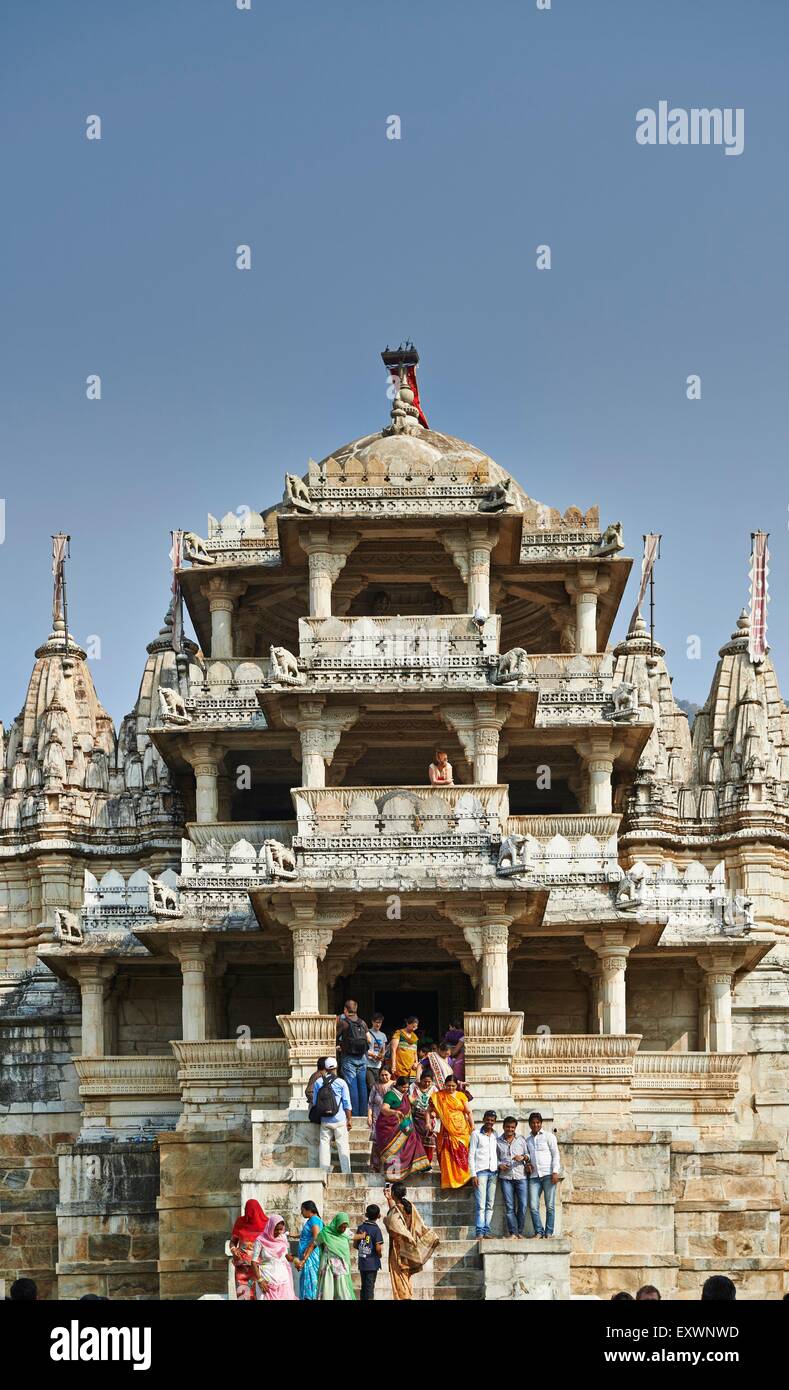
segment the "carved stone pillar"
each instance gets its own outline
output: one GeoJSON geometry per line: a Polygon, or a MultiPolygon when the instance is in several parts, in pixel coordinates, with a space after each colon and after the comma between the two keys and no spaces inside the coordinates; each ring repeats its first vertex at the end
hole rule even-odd
{"type": "Polygon", "coordinates": [[[628,950],[611,948],[601,953],[602,977],[602,1033],[607,1034],[626,1034],[626,971],[628,950]]]}
{"type": "Polygon", "coordinates": [[[509,707],[495,697],[475,699],[471,707],[442,705],[439,711],[443,720],[457,736],[469,764],[473,769],[474,784],[491,786],[498,784],[499,734],[509,712],[509,707]]]}
{"type": "Polygon", "coordinates": [[[320,999],[319,961],[323,960],[332,938],[332,932],[312,927],[298,926],[292,929],[293,950],[294,1008],[292,1012],[302,1014],[313,1013],[317,1014],[321,1012],[320,999]]]}
{"type": "Polygon", "coordinates": [[[282,708],[283,722],[290,727],[298,729],[300,735],[302,770],[302,786],[312,788],[323,788],[326,784],[326,767],[330,766],[342,734],[353,726],[359,714],[358,707],[332,706],[322,699],[314,700],[300,700],[296,708],[282,708]]]}
{"type": "Polygon", "coordinates": [[[300,535],[300,543],[308,556],[310,617],[329,618],[332,611],[331,599],[333,586],[346,563],[349,555],[359,540],[359,535],[351,532],[333,532],[327,527],[310,527],[308,533],[300,535]]]}
{"type": "Polygon", "coordinates": [[[170,948],[180,963],[182,974],[182,1041],[205,1041],[207,1036],[208,1013],[206,972],[210,965],[214,951],[214,943],[208,940],[178,941],[170,948]]]}
{"type": "Polygon", "coordinates": [[[490,612],[490,559],[492,550],[496,544],[497,537],[489,533],[487,527],[482,528],[471,526],[469,530],[468,569],[468,611],[473,614],[480,607],[486,614],[490,612]]]}
{"type": "Polygon", "coordinates": [[[590,814],[611,814],[613,804],[612,779],[614,763],[622,747],[607,735],[599,737],[594,737],[577,745],[577,751],[584,760],[588,778],[588,795],[586,811],[590,814]]]}
{"type": "Polygon", "coordinates": [[[616,929],[604,930],[584,937],[587,946],[595,952],[599,961],[601,974],[602,1034],[623,1034],[627,1033],[626,1020],[626,969],[629,952],[639,939],[639,932],[616,929]]]}
{"type": "Polygon", "coordinates": [[[449,900],[439,910],[459,926],[479,970],[479,983],[478,994],[480,1011],[506,1012],[509,1008],[509,974],[508,961],[509,929],[514,919],[511,902],[506,896],[459,903],[449,900]]]}
{"type": "Polygon", "coordinates": [[[219,771],[222,758],[222,751],[218,746],[207,743],[195,743],[184,749],[184,755],[194,769],[196,782],[196,797],[195,818],[198,823],[213,823],[219,819],[219,771]]]}
{"type": "Polygon", "coordinates": [[[711,951],[699,957],[699,963],[706,976],[708,1007],[708,1051],[713,1052],[731,1052],[733,1048],[732,1009],[732,987],[734,972],[734,961],[731,951],[711,951]]]}
{"type": "Polygon", "coordinates": [[[587,654],[597,653],[597,599],[599,594],[606,592],[610,582],[608,575],[600,575],[596,566],[588,569],[581,568],[573,578],[565,581],[565,587],[568,593],[575,601],[576,619],[576,652],[587,654]]]}
{"type": "Polygon", "coordinates": [[[117,966],[115,961],[86,960],[74,965],[73,972],[79,983],[81,995],[82,1029],[81,1050],[84,1057],[101,1057],[105,1055],[105,996],[108,983],[114,976],[117,966]]]}
{"type": "Polygon", "coordinates": [[[441,538],[445,548],[451,556],[466,586],[468,612],[473,613],[479,606],[487,615],[490,611],[490,556],[498,540],[497,526],[486,523],[472,523],[465,529],[458,528],[442,533],[441,538]]]}
{"type": "Polygon", "coordinates": [[[202,583],[202,591],[209,603],[211,615],[211,658],[223,658],[232,657],[234,653],[232,616],[236,601],[246,590],[247,585],[237,580],[222,576],[216,576],[202,583]]]}
{"type": "Polygon", "coordinates": [[[479,995],[480,1011],[509,1011],[508,972],[508,918],[500,922],[488,922],[481,929],[481,973],[479,995]]]}

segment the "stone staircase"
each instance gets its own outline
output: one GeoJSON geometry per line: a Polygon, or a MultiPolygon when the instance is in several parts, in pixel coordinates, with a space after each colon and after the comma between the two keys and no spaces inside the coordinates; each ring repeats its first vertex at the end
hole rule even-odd
{"type": "MultiPolygon", "coordinates": [[[[474,1194],[471,1185],[456,1191],[441,1191],[438,1171],[414,1177],[406,1183],[409,1198],[416,1204],[425,1222],[437,1230],[442,1244],[425,1270],[413,1277],[412,1285],[415,1300],[480,1300],[484,1298],[483,1265],[478,1242],[474,1234],[474,1194]]],[[[347,1211],[353,1232],[364,1218],[367,1204],[376,1203],[381,1209],[381,1226],[384,1233],[384,1251],[381,1271],[376,1282],[376,1300],[391,1300],[391,1288],[388,1273],[388,1237],[383,1226],[383,1217],[387,1209],[383,1193],[384,1177],[369,1170],[369,1133],[365,1119],[355,1118],[350,1136],[352,1173],[344,1176],[333,1170],[327,1187],[324,1216],[330,1220],[337,1211],[347,1211]]],[[[358,1263],[354,1258],[354,1283],[359,1291],[358,1263]]],[[[333,1150],[334,1168],[338,1162],[333,1150]]]]}

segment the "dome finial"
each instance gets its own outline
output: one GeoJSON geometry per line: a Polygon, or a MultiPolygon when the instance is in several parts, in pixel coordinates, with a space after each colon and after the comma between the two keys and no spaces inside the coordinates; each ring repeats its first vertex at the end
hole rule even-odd
{"type": "Polygon", "coordinates": [[[385,435],[405,433],[418,434],[421,428],[429,428],[420,404],[416,375],[416,368],[419,362],[419,353],[410,340],[395,349],[386,348],[381,354],[382,360],[388,370],[392,387],[397,376],[398,388],[394,396],[391,413],[391,425],[381,432],[385,435]]]}

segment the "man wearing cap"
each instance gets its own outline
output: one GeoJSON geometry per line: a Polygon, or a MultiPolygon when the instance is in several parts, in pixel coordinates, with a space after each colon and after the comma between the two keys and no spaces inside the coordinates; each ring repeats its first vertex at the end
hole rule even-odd
{"type": "Polygon", "coordinates": [[[316,1105],[319,1092],[324,1084],[330,1080],[331,1089],[337,1101],[336,1113],[332,1115],[322,1115],[320,1121],[319,1156],[320,1169],[331,1170],[331,1143],[334,1138],[339,1157],[341,1172],[350,1174],[351,1170],[349,1135],[352,1125],[352,1111],[349,1087],[345,1079],[337,1075],[337,1059],[329,1056],[325,1061],[325,1076],[316,1080],[313,1090],[312,1104],[316,1105]]]}
{"type": "Polygon", "coordinates": [[[497,1136],[495,1132],[496,1112],[488,1109],[484,1114],[482,1126],[474,1129],[470,1137],[469,1152],[469,1168],[476,1197],[476,1236],[480,1238],[491,1236],[490,1226],[494,1207],[498,1167],[497,1136]]]}
{"type": "Polygon", "coordinates": [[[529,1207],[535,1236],[547,1238],[553,1236],[554,1228],[556,1187],[560,1179],[561,1166],[557,1141],[553,1133],[544,1133],[542,1129],[542,1116],[537,1112],[532,1112],[528,1119],[530,1133],[526,1140],[528,1158],[527,1171],[528,1175],[529,1207]],[[546,1223],[543,1229],[540,1211],[540,1193],[545,1197],[546,1223]]]}

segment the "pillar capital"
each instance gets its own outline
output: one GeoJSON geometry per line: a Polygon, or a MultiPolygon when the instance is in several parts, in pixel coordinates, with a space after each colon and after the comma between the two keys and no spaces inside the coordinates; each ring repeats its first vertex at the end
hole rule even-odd
{"type": "Polygon", "coordinates": [[[204,935],[173,940],[168,945],[169,952],[178,960],[183,968],[200,973],[205,973],[208,967],[214,960],[216,944],[207,931],[204,935]]]}
{"type": "Polygon", "coordinates": [[[222,747],[209,741],[191,741],[183,745],[182,754],[185,760],[193,769],[197,775],[208,775],[212,772],[217,775],[219,766],[223,759],[224,751],[222,747]]]}
{"type": "Polygon", "coordinates": [[[581,594],[590,594],[599,595],[607,592],[610,586],[610,576],[602,571],[596,566],[578,568],[574,575],[565,579],[564,584],[566,592],[574,598],[581,594]]]}
{"type": "Polygon", "coordinates": [[[284,704],[281,711],[283,721],[288,727],[298,729],[300,738],[303,785],[307,787],[320,788],[326,785],[326,768],[331,764],[342,734],[350,729],[359,717],[359,706],[334,706],[323,699],[310,700],[299,700],[297,706],[289,708],[284,704]]]}
{"type": "Polygon", "coordinates": [[[231,611],[234,604],[247,590],[248,586],[246,582],[227,575],[216,575],[203,581],[200,587],[203,594],[209,602],[211,610],[218,609],[225,611],[231,611]]]}

